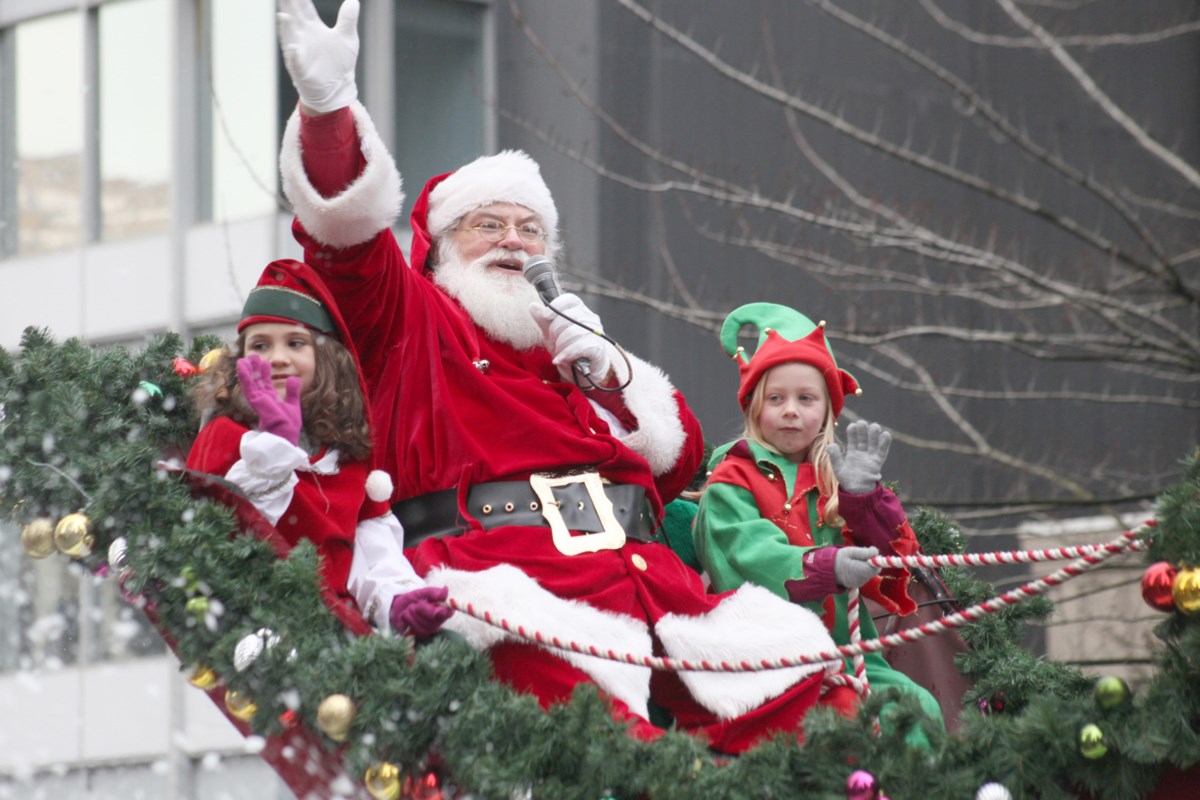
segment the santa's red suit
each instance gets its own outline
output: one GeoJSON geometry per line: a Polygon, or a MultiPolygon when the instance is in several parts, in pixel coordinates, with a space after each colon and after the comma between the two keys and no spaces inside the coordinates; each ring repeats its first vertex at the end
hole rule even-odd
{"type": "MultiPolygon", "coordinates": [[[[432,502],[450,490],[457,530],[420,541],[407,555],[428,584],[448,586],[451,597],[545,634],[625,653],[708,661],[768,659],[830,649],[832,642],[818,618],[756,586],[723,596],[706,595],[700,578],[663,545],[640,540],[631,528],[625,541],[567,554],[544,522],[526,517],[520,525],[496,523],[507,512],[502,504],[475,504],[473,491],[482,485],[527,486],[530,475],[595,472],[611,487],[641,487],[650,519],[661,520],[663,503],[684,488],[699,466],[704,448],[698,423],[664,373],[632,357],[632,378],[615,413],[631,430],[614,432],[583,390],[561,378],[546,349],[518,350],[489,336],[429,276],[428,194],[445,176],[430,181],[413,209],[413,267],[409,267],[389,229],[402,203],[400,176],[364,109],[357,105],[316,119],[294,115],[285,132],[281,161],[284,188],[296,211],[295,233],[308,261],[321,273],[338,304],[359,355],[371,400],[377,457],[393,478],[396,501],[432,502]]],[[[671,673],[570,653],[552,655],[460,613],[446,623],[478,647],[489,649],[499,677],[547,703],[566,700],[575,684],[591,680],[612,699],[619,715],[632,714],[636,734],[649,737],[657,732],[646,720],[651,700],[669,711],[680,728],[704,732],[714,748],[735,753],[771,730],[797,730],[804,713],[818,702],[825,666],[748,673],[671,673]]],[[[824,701],[848,709],[855,702],[846,689],[833,689],[824,701]]],[[[405,537],[422,536],[409,522],[405,537]]]]}

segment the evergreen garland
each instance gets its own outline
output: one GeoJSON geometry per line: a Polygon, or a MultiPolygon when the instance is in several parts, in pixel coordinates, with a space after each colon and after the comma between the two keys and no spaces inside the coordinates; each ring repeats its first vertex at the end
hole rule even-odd
{"type": "MultiPolygon", "coordinates": [[[[803,747],[780,735],[738,758],[716,758],[692,737],[672,731],[652,744],[636,742],[611,717],[593,687],[581,688],[570,703],[543,713],[536,701],[489,680],[489,661],[449,635],[415,648],[404,638],[350,635],[323,603],[317,589],[317,556],[311,544],[297,546],[283,559],[261,539],[242,534],[229,508],[193,495],[182,481],[156,465],[161,458],[184,454],[195,431],[186,378],[172,368],[180,355],[194,363],[217,342],[163,335],[136,352],[120,347],[91,348],[73,339],[57,345],[47,332],[29,329],[15,358],[0,350],[0,512],[18,526],[79,511],[91,518],[98,542],[83,565],[100,569],[110,541],[125,538],[125,589],[149,603],[184,664],[210,666],[228,687],[252,698],[259,708],[250,726],[265,737],[282,731],[281,715],[291,709],[315,732],[318,703],[335,692],[355,698],[357,715],[343,754],[351,776],[385,760],[414,775],[439,762],[458,789],[478,797],[599,798],[697,798],[793,797],[844,798],[848,772],[867,768],[891,797],[972,797],[981,784],[999,780],[1016,797],[1067,798],[1085,791],[1097,798],[1145,798],[1167,766],[1187,769],[1200,762],[1200,620],[1173,611],[1155,631],[1162,641],[1156,676],[1132,701],[1103,711],[1092,697],[1093,680],[1068,667],[1035,657],[1016,643],[1022,625],[1045,617],[1051,606],[1041,600],[1008,609],[961,629],[970,647],[958,667],[976,683],[966,702],[1005,693],[1007,711],[984,716],[966,711],[961,731],[951,737],[930,725],[909,698],[873,694],[855,721],[820,708],[808,716],[803,747]],[[240,673],[233,665],[240,639],[265,626],[281,638],[240,673]],[[1101,725],[1109,752],[1099,759],[1084,758],[1077,743],[1081,725],[1101,725]],[[870,722],[886,699],[897,708],[892,732],[870,736],[870,722]],[[910,726],[923,726],[931,747],[915,750],[903,741],[910,726]]],[[[1200,453],[1193,453],[1184,464],[1184,480],[1163,493],[1148,560],[1200,565],[1200,453]]],[[[924,508],[911,515],[926,552],[963,552],[963,538],[950,520],[924,508]]],[[[946,568],[942,577],[964,605],[985,599],[993,590],[962,568],[946,568]]]]}

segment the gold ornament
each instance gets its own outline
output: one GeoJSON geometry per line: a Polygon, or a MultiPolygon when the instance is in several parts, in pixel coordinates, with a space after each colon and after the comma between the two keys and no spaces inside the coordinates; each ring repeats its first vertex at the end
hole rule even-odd
{"type": "Polygon", "coordinates": [[[214,348],[206,353],[201,359],[198,365],[199,372],[203,373],[212,368],[224,353],[224,348],[214,348]]]}
{"type": "Polygon", "coordinates": [[[90,555],[94,542],[94,537],[91,532],[90,521],[87,516],[81,513],[73,513],[62,518],[54,529],[54,542],[60,552],[77,559],[90,555]]]}
{"type": "Polygon", "coordinates": [[[393,764],[386,762],[382,762],[367,769],[364,778],[364,784],[371,796],[377,800],[398,800],[401,792],[400,770],[393,764]]]}
{"type": "Polygon", "coordinates": [[[197,666],[187,680],[192,686],[206,691],[216,685],[218,678],[215,672],[210,668],[203,666],[197,666]]]}
{"type": "Polygon", "coordinates": [[[1080,753],[1086,758],[1093,760],[1102,758],[1108,751],[1103,732],[1096,724],[1087,724],[1079,731],[1079,745],[1080,753]]]}
{"type": "Polygon", "coordinates": [[[317,722],[322,731],[334,741],[341,742],[346,739],[356,714],[356,707],[353,701],[347,696],[343,694],[334,694],[325,698],[320,704],[317,710],[317,722]]]}
{"type": "Polygon", "coordinates": [[[227,690],[225,697],[225,705],[230,714],[239,719],[245,721],[249,721],[255,714],[257,710],[256,704],[249,698],[234,690],[227,690]]]}
{"type": "Polygon", "coordinates": [[[46,558],[57,551],[54,535],[54,525],[51,519],[45,518],[37,518],[23,527],[21,534],[21,544],[26,556],[37,559],[46,558]]]}
{"type": "Polygon", "coordinates": [[[1172,584],[1172,596],[1176,607],[1182,612],[1189,615],[1200,615],[1200,568],[1186,568],[1179,570],[1172,584]]]}

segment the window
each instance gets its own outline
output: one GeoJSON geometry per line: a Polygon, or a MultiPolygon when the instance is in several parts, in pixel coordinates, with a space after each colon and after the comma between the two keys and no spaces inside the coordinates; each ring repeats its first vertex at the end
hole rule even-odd
{"type": "Polygon", "coordinates": [[[201,88],[201,160],[210,164],[202,173],[198,215],[200,219],[231,220],[272,213],[276,207],[276,177],[279,134],[275,111],[277,72],[275,49],[275,7],[273,3],[248,3],[243,0],[212,0],[207,6],[211,17],[205,21],[208,35],[208,59],[198,77],[201,88]]]}
{"type": "Polygon", "coordinates": [[[485,5],[457,0],[409,0],[396,6],[395,54],[396,76],[394,83],[396,160],[406,183],[406,206],[402,220],[407,221],[407,215],[428,178],[456,169],[485,152],[483,32],[485,5]]]}
{"type": "Polygon", "coordinates": [[[124,0],[105,4],[99,8],[99,79],[101,235],[103,239],[122,239],[166,230],[170,221],[170,62],[167,44],[172,40],[167,0],[124,0]]]}
{"type": "Polygon", "coordinates": [[[80,16],[70,12],[17,24],[11,37],[6,37],[13,48],[11,90],[15,96],[15,195],[4,202],[6,229],[15,223],[15,234],[6,230],[6,250],[22,255],[42,253],[76,246],[83,241],[83,56],[83,29],[80,16]]]}

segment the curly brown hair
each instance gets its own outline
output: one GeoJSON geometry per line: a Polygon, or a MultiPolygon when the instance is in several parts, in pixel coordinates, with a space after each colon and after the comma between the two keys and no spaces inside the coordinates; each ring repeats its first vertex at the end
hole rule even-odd
{"type": "MultiPolygon", "coordinates": [[[[301,397],[304,432],[314,444],[337,448],[341,462],[367,459],[371,451],[370,425],[356,362],[348,349],[332,336],[314,332],[315,366],[313,381],[301,397]]],[[[232,347],[226,347],[217,360],[203,375],[192,391],[193,403],[202,425],[214,417],[227,416],[248,428],[258,423],[257,415],[247,402],[241,390],[236,368],[237,361],[245,352],[245,337],[242,333],[232,347]]]]}

